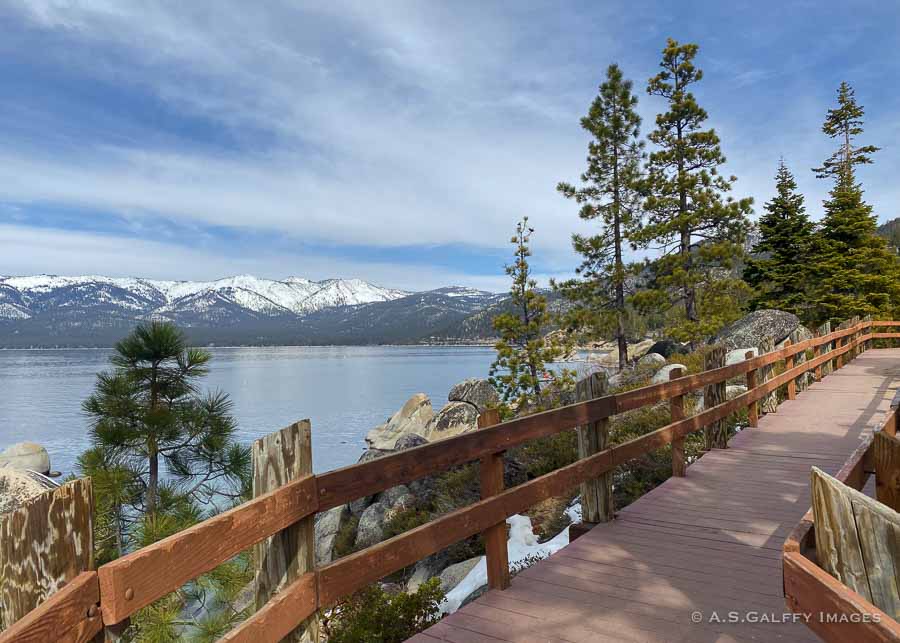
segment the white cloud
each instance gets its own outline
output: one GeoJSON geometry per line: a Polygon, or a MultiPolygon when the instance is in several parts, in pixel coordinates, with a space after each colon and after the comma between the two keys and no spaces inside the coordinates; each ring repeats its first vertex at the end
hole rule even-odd
{"type": "MultiPolygon", "coordinates": [[[[333,277],[358,277],[380,285],[416,291],[456,284],[472,286],[492,291],[502,291],[508,289],[508,279],[498,271],[497,275],[473,275],[423,264],[377,261],[358,262],[314,254],[259,253],[254,255],[227,254],[212,248],[190,248],[178,245],[119,236],[0,224],[0,275],[24,275],[48,273],[67,275],[96,274],[118,277],[131,276],[158,279],[212,279],[239,274],[248,274],[275,279],[300,276],[318,280],[333,277]]],[[[541,274],[536,276],[543,285],[553,274],[541,274]]]]}

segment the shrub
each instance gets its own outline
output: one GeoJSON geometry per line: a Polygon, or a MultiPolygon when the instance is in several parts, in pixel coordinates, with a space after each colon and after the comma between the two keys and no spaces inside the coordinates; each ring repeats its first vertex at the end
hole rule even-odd
{"type": "Polygon", "coordinates": [[[575,430],[567,430],[559,433],[527,442],[518,452],[521,461],[525,466],[529,478],[538,477],[575,462],[578,458],[577,443],[577,436],[575,430]]]}
{"type": "Polygon", "coordinates": [[[421,585],[415,593],[389,593],[377,585],[371,585],[338,604],[323,623],[323,629],[328,643],[402,643],[437,622],[440,617],[439,607],[445,596],[438,579],[432,579],[421,585]]]}
{"type": "Polygon", "coordinates": [[[355,551],[355,541],[359,520],[359,516],[351,516],[340,528],[335,538],[334,547],[334,553],[336,558],[345,556],[355,551]]]}
{"type": "Polygon", "coordinates": [[[387,520],[384,525],[384,540],[413,529],[430,521],[431,517],[429,512],[423,509],[411,508],[396,513],[387,520]]]}

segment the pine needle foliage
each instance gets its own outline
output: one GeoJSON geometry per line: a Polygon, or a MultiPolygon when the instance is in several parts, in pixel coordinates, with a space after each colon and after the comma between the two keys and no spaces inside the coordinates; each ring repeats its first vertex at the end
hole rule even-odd
{"type": "Polygon", "coordinates": [[[809,318],[809,282],[810,268],[816,249],[815,226],[806,213],[803,195],[797,192],[797,183],[783,160],[779,164],[776,175],[776,194],[765,206],[765,213],[759,221],[759,239],[752,249],[752,257],[747,260],[743,279],[754,289],[750,304],[751,309],[779,309],[793,313],[805,320],[809,318]]]}
{"type": "Polygon", "coordinates": [[[632,92],[633,82],[625,79],[619,66],[614,64],[607,67],[606,78],[580,125],[593,136],[588,146],[587,169],[581,176],[581,188],[561,181],[557,188],[559,192],[580,205],[579,218],[588,221],[600,220],[602,228],[598,234],[590,235],[572,234],[573,248],[583,259],[576,271],[578,277],[559,284],[559,290],[575,305],[569,315],[572,325],[582,329],[587,328],[594,337],[607,335],[610,329],[618,344],[620,371],[627,363],[627,332],[628,312],[626,308],[627,283],[629,271],[623,258],[623,250],[640,224],[641,195],[639,191],[644,142],[639,138],[640,118],[636,111],[638,99],[632,92]]]}
{"type": "Polygon", "coordinates": [[[513,312],[505,312],[498,315],[492,320],[493,327],[499,334],[500,338],[495,345],[496,357],[490,368],[490,381],[498,391],[505,406],[520,409],[540,407],[542,402],[542,381],[547,371],[547,365],[563,357],[568,350],[566,342],[557,332],[543,337],[552,321],[545,296],[537,290],[537,282],[532,278],[528,259],[531,255],[530,240],[534,230],[528,226],[528,218],[524,217],[516,226],[516,234],[510,239],[514,249],[514,262],[506,267],[506,273],[513,279],[510,291],[513,312]]]}
{"type": "Polygon", "coordinates": [[[839,142],[839,148],[815,171],[818,177],[833,179],[834,185],[824,205],[825,213],[820,230],[820,250],[814,263],[815,289],[812,298],[812,316],[816,325],[828,320],[835,322],[856,315],[893,316],[900,312],[900,263],[896,254],[889,249],[884,238],[878,235],[876,218],[872,207],[864,201],[862,188],[856,179],[856,166],[872,164],[872,154],[880,149],[871,145],[856,145],[856,138],[863,133],[864,108],[856,102],[852,88],[845,81],[838,89],[838,107],[828,110],[822,131],[839,142]]]}
{"type": "Polygon", "coordinates": [[[648,310],[663,305],[673,307],[676,313],[669,317],[668,334],[675,339],[694,342],[710,335],[738,315],[737,302],[710,296],[714,292],[741,292],[741,284],[732,271],[743,256],[743,241],[750,227],[748,216],[751,212],[752,198],[735,199],[728,194],[737,178],[720,175],[718,168],[726,161],[720,147],[720,140],[714,129],[704,129],[708,114],[697,102],[690,88],[703,78],[702,71],[693,64],[699,48],[697,44],[682,44],[670,38],[662,53],[661,71],[648,82],[647,93],[666,100],[667,110],[656,117],[656,127],[647,137],[657,147],[649,155],[645,185],[648,195],[644,203],[647,221],[635,239],[663,255],[654,263],[651,286],[634,301],[648,310]],[[704,290],[707,294],[707,306],[700,306],[704,290]]]}

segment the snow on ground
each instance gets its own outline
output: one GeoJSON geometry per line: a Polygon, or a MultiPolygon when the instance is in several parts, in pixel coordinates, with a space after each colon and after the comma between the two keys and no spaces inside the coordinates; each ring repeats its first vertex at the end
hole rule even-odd
{"type": "MultiPolygon", "coordinates": [[[[510,525],[510,533],[508,543],[508,556],[510,568],[514,569],[516,565],[531,557],[545,558],[569,544],[569,529],[565,529],[552,539],[544,543],[539,543],[536,535],[534,534],[530,518],[520,515],[513,515],[505,521],[510,525]]],[[[469,595],[487,583],[487,570],[485,557],[481,557],[479,561],[457,586],[450,591],[441,605],[441,613],[446,614],[455,612],[469,595]]],[[[580,520],[580,505],[577,505],[579,518],[580,520]]]]}

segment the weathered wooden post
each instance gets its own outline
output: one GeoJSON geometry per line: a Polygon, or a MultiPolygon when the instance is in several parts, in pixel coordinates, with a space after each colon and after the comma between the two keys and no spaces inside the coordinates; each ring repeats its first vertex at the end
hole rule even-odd
{"type": "MultiPolygon", "coordinates": [[[[684,448],[685,439],[683,436],[672,441],[672,475],[676,477],[684,477],[686,473],[686,465],[684,448]]],[[[685,418],[684,403],[684,395],[673,396],[670,400],[670,406],[671,422],[677,422],[685,418]]],[[[669,376],[670,381],[671,381],[683,376],[684,372],[683,368],[678,367],[671,370],[669,376]]]]}
{"type": "MultiPolygon", "coordinates": [[[[829,359],[816,368],[816,379],[820,381],[831,372],[831,363],[829,359]]],[[[829,335],[831,332],[831,322],[826,322],[818,328],[818,336],[823,337],[829,335]]],[[[823,355],[831,351],[831,342],[825,342],[818,347],[819,355],[823,355]]]]}
{"type": "MultiPolygon", "coordinates": [[[[301,575],[314,569],[315,563],[314,515],[310,515],[254,546],[256,565],[255,584],[255,606],[257,611],[276,594],[301,575]]],[[[286,428],[255,441],[252,448],[253,480],[253,496],[257,497],[280,487],[291,481],[312,473],[311,424],[309,420],[302,420],[286,428]]],[[[314,643],[319,640],[319,624],[318,615],[313,615],[282,640],[293,642],[314,643]]]]}
{"type": "MultiPolygon", "coordinates": [[[[795,378],[796,386],[796,392],[804,392],[808,387],[808,370],[795,378]]],[[[805,350],[798,353],[794,356],[794,365],[797,366],[808,361],[806,352],[805,350]]],[[[791,332],[790,339],[793,346],[804,341],[802,337],[799,329],[791,332]]]]}
{"type": "MultiPolygon", "coordinates": [[[[601,522],[607,522],[614,519],[614,507],[612,491],[612,472],[606,472],[597,478],[588,480],[581,484],[582,512],[582,521],[586,527],[601,522]]],[[[596,422],[577,427],[578,458],[585,458],[608,448],[609,418],[604,418],[596,422]]],[[[576,400],[581,403],[606,395],[608,388],[608,378],[605,372],[594,372],[576,383],[576,400]]]]}
{"type": "MultiPolygon", "coordinates": [[[[760,400],[759,409],[764,413],[775,413],[777,410],[777,391],[772,391],[760,400]]],[[[774,364],[770,363],[761,367],[758,373],[758,378],[759,384],[764,384],[774,377],[774,364]]],[[[774,339],[771,337],[765,337],[758,348],[759,355],[765,355],[774,351],[774,339]]]]}
{"type": "MultiPolygon", "coordinates": [[[[482,534],[485,550],[489,588],[501,590],[508,588],[510,584],[506,521],[502,520],[486,529],[482,534]]],[[[480,463],[481,498],[485,499],[498,494],[504,490],[504,451],[483,456],[480,463]]],[[[500,422],[499,412],[495,409],[487,409],[478,416],[478,429],[495,425],[500,422]]]]}
{"type": "MultiPolygon", "coordinates": [[[[751,427],[758,427],[758,401],[751,401],[748,406],[748,425],[751,427]]],[[[746,384],[748,392],[752,393],[752,392],[757,386],[757,369],[750,369],[746,375],[746,384]]],[[[748,351],[745,355],[745,359],[748,361],[754,357],[753,351],[748,351]]]]}
{"type": "MultiPolygon", "coordinates": [[[[796,378],[791,378],[787,383],[786,387],[787,391],[787,399],[792,400],[796,399],[796,378]]],[[[789,371],[795,367],[795,355],[788,355],[785,359],[785,370],[789,371]]],[[[789,348],[794,344],[789,338],[785,343],[785,348],[789,348]]]]}
{"type": "Polygon", "coordinates": [[[876,479],[876,497],[878,501],[896,511],[900,511],[900,440],[881,431],[877,431],[874,436],[874,456],[876,479]]]}
{"type": "MultiPolygon", "coordinates": [[[[707,449],[720,448],[727,448],[727,433],[725,420],[719,420],[705,427],[705,440],[707,449]]],[[[704,390],[704,409],[708,410],[726,401],[726,383],[724,381],[707,385],[704,390]]],[[[724,345],[718,344],[710,348],[705,358],[705,371],[724,367],[726,353],[724,345]]]]}
{"type": "Polygon", "coordinates": [[[85,478],[70,482],[56,489],[50,490],[33,499],[27,504],[0,517],[0,630],[10,626],[34,609],[81,573],[93,569],[93,497],[91,479],[85,478]]]}

